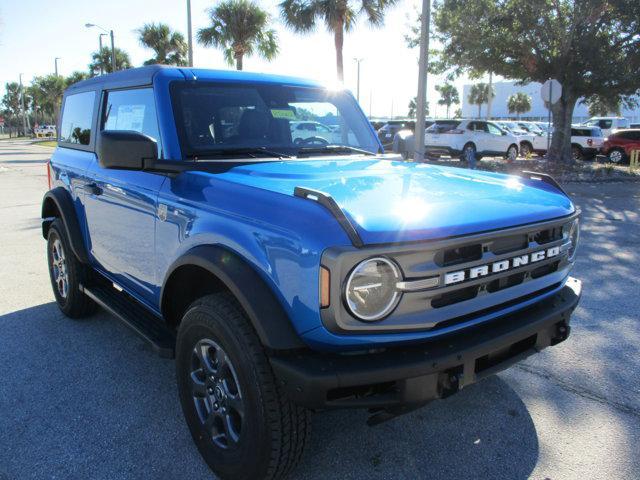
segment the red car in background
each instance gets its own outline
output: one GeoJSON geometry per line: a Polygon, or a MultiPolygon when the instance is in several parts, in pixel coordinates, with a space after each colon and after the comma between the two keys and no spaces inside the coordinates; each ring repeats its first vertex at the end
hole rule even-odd
{"type": "Polygon", "coordinates": [[[619,163],[628,162],[632,151],[635,150],[640,150],[640,129],[623,129],[615,132],[606,137],[601,150],[604,155],[608,156],[609,160],[614,163],[619,163]]]}

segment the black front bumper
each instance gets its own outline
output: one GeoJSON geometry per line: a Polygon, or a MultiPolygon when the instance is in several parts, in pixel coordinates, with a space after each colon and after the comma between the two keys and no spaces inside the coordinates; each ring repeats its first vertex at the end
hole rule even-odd
{"type": "Polygon", "coordinates": [[[462,388],[508,367],[534,353],[563,341],[568,337],[570,316],[581,296],[581,282],[571,277],[558,293],[530,307],[460,333],[426,343],[390,349],[377,353],[345,355],[307,352],[271,357],[271,364],[280,383],[295,403],[313,409],[344,408],[368,408],[395,411],[409,410],[435,399],[447,397],[462,388]]]}

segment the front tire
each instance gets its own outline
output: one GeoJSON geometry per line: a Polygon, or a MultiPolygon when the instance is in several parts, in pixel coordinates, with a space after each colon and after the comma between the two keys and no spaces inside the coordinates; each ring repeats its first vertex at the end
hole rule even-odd
{"type": "Polygon", "coordinates": [[[61,219],[55,219],[49,228],[47,240],[47,255],[50,278],[57,305],[66,316],[72,318],[83,318],[93,313],[97,305],[80,290],[80,284],[86,284],[92,272],[90,268],[78,260],[72,250],[63,225],[61,219]]]}
{"type": "Polygon", "coordinates": [[[178,389],[183,412],[194,441],[204,460],[220,478],[238,480],[283,478],[299,463],[310,429],[310,412],[292,403],[277,383],[264,350],[255,332],[233,297],[226,293],[207,295],[189,307],[180,324],[176,346],[176,364],[178,389]]]}

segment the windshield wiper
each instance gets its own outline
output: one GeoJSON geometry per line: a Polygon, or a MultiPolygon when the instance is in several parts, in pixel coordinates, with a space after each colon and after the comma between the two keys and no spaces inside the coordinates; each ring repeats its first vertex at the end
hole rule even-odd
{"type": "Polygon", "coordinates": [[[298,153],[298,157],[302,154],[338,154],[343,153],[347,154],[352,153],[357,153],[371,156],[376,154],[370,151],[354,147],[343,145],[327,145],[320,147],[305,147],[299,148],[298,153]]]}
{"type": "Polygon", "coordinates": [[[258,156],[281,158],[290,158],[291,156],[284,153],[270,150],[264,147],[238,147],[236,148],[225,148],[205,151],[201,153],[190,154],[187,158],[194,160],[203,159],[215,158],[227,156],[234,156],[245,155],[254,158],[258,158],[258,156]]]}

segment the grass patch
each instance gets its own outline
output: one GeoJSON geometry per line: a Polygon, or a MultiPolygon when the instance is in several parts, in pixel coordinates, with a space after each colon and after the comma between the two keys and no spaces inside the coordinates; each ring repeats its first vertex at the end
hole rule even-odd
{"type": "Polygon", "coordinates": [[[58,144],[57,141],[53,140],[49,140],[45,141],[38,141],[33,143],[36,145],[48,147],[56,148],[58,144]]]}

